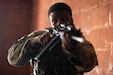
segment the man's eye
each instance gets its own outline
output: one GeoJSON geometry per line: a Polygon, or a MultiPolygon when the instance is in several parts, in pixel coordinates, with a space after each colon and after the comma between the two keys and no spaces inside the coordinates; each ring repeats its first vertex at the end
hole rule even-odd
{"type": "Polygon", "coordinates": [[[56,19],[51,21],[54,23],[58,22],[57,21],[56,19]]]}
{"type": "Polygon", "coordinates": [[[64,23],[65,21],[69,21],[68,20],[67,18],[63,18],[64,23]]]}

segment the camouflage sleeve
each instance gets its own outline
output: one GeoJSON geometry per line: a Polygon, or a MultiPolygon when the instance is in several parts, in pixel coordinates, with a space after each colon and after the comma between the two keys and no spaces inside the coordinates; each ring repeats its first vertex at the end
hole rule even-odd
{"type": "Polygon", "coordinates": [[[7,57],[9,64],[13,65],[14,66],[22,66],[31,58],[32,58],[37,55],[38,51],[41,49],[41,45],[37,43],[38,42],[34,39],[38,39],[38,35],[42,34],[44,32],[42,31],[35,31],[31,33],[25,36],[24,36],[16,41],[10,48],[8,51],[8,56],[7,57]]]}
{"type": "Polygon", "coordinates": [[[89,41],[87,41],[80,30],[76,30],[76,29],[72,31],[68,34],[69,33],[63,33],[64,38],[63,36],[62,38],[63,46],[64,51],[63,49],[64,53],[66,53],[68,58],[69,58],[69,60],[71,63],[72,64],[76,67],[78,71],[83,72],[87,72],[93,69],[98,63],[97,58],[94,47],[93,46],[89,41]],[[82,38],[82,42],[80,39],[80,38],[82,38]],[[73,39],[72,37],[73,35],[74,37],[73,39]],[[77,38],[76,40],[75,38],[76,36],[77,38]],[[78,38],[79,37],[79,40],[78,38]]]}
{"type": "Polygon", "coordinates": [[[69,61],[79,70],[77,71],[83,72],[87,72],[92,70],[98,63],[97,58],[94,47],[92,45],[90,42],[85,40],[83,43],[76,43],[76,45],[73,45],[73,48],[70,52],[69,61]]]}

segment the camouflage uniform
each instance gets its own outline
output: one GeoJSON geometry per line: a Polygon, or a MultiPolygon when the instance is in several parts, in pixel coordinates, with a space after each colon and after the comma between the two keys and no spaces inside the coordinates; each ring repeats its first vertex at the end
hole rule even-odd
{"type": "Polygon", "coordinates": [[[45,52],[40,58],[36,57],[37,55],[41,53],[41,52],[48,43],[48,42],[44,41],[47,40],[51,41],[52,38],[48,35],[49,33],[42,31],[35,31],[23,37],[14,43],[8,51],[8,61],[11,65],[16,66],[22,66],[28,61],[30,61],[32,66],[34,66],[34,71],[33,75],[82,75],[85,73],[83,72],[88,72],[92,70],[98,63],[97,62],[97,57],[94,49],[91,43],[86,40],[85,39],[84,43],[80,43],[73,41],[72,42],[72,46],[71,50],[67,50],[62,48],[61,41],[60,39],[58,43],[58,44],[54,46],[51,50],[52,51],[45,52]],[[41,39],[42,35],[44,37],[50,37],[47,39],[41,39]],[[33,40],[37,38],[39,39],[36,41],[33,40]]]}

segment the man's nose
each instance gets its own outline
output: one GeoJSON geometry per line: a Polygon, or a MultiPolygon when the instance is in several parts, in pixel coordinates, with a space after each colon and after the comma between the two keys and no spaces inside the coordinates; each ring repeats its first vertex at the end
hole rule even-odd
{"type": "Polygon", "coordinates": [[[58,20],[58,24],[56,25],[64,24],[64,21],[60,20],[58,20]]]}

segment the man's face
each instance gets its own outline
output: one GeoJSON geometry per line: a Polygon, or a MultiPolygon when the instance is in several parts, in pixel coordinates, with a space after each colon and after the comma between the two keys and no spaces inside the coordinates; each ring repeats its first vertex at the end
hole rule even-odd
{"type": "Polygon", "coordinates": [[[73,25],[72,17],[67,11],[63,10],[59,11],[57,11],[51,12],[49,16],[50,22],[52,27],[54,28],[60,25],[60,24],[64,24],[65,22],[69,22],[71,26],[72,25],[73,25]]]}

